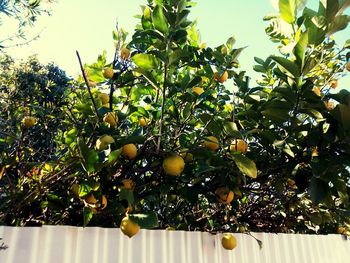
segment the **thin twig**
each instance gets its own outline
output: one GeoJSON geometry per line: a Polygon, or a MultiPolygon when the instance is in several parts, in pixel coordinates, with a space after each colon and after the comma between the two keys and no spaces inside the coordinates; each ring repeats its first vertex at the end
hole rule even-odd
{"type": "Polygon", "coordinates": [[[78,51],[76,51],[76,52],[78,59],[81,71],[82,71],[82,74],[85,82],[87,86],[88,91],[94,107],[95,112],[97,117],[100,118],[99,116],[97,107],[91,92],[91,89],[88,81],[84,70],[80,56],[78,51]]]}

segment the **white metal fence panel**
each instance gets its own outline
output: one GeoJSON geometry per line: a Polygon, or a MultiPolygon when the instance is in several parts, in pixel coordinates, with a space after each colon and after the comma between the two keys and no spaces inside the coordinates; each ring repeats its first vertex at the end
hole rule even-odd
{"type": "Polygon", "coordinates": [[[252,233],[252,235],[263,242],[263,247],[260,251],[258,244],[253,237],[245,234],[235,234],[238,244],[235,250],[229,251],[222,248],[221,243],[221,234],[213,235],[208,233],[158,230],[141,230],[139,234],[130,239],[121,233],[120,229],[112,229],[92,227],[82,228],[66,226],[53,226],[20,228],[0,226],[0,243],[8,247],[0,250],[0,263],[110,263],[114,262],[135,263],[251,263],[350,263],[350,240],[347,240],[340,235],[304,235],[284,234],[252,233]]]}

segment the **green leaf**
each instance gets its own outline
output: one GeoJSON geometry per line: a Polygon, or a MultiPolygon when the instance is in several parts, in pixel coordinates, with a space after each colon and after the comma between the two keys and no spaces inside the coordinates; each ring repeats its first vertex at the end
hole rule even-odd
{"type": "Polygon", "coordinates": [[[152,211],[152,212],[141,214],[130,214],[128,215],[131,220],[136,223],[142,228],[155,228],[159,226],[158,219],[158,217],[156,213],[152,211]]]}
{"type": "Polygon", "coordinates": [[[342,89],[336,94],[329,94],[329,97],[337,101],[342,104],[346,105],[350,107],[350,92],[348,90],[342,89]]]}
{"type": "Polygon", "coordinates": [[[287,23],[292,24],[295,22],[296,16],[296,5],[295,0],[279,0],[279,8],[282,19],[286,21],[287,23]]]}
{"type": "Polygon", "coordinates": [[[79,197],[83,197],[90,193],[92,191],[92,187],[91,187],[90,183],[86,182],[88,181],[83,181],[79,186],[79,197]]]}
{"type": "Polygon", "coordinates": [[[273,56],[271,56],[269,57],[275,61],[286,70],[296,78],[301,76],[301,71],[299,67],[293,62],[283,57],[273,56]]]}
{"type": "Polygon", "coordinates": [[[245,156],[240,154],[232,154],[232,157],[240,171],[244,174],[252,178],[256,178],[257,176],[257,171],[256,164],[251,160],[245,156]]]}
{"type": "Polygon", "coordinates": [[[346,40],[346,41],[344,45],[344,49],[349,49],[350,47],[350,39],[346,40]]]}
{"type": "Polygon", "coordinates": [[[64,132],[65,144],[69,145],[74,142],[75,142],[77,133],[77,129],[75,128],[72,129],[68,131],[64,132]]]}
{"type": "Polygon", "coordinates": [[[320,203],[321,202],[327,197],[329,188],[327,183],[320,179],[315,177],[312,177],[311,179],[309,191],[310,196],[312,201],[316,204],[320,203]]]}
{"type": "Polygon", "coordinates": [[[283,109],[269,108],[262,111],[261,114],[265,116],[265,117],[278,124],[282,123],[290,119],[289,110],[283,109]]]}
{"type": "Polygon", "coordinates": [[[90,174],[95,172],[95,166],[98,162],[99,160],[98,153],[94,150],[89,148],[83,141],[84,140],[79,139],[78,142],[79,149],[80,155],[82,159],[82,164],[85,170],[90,174]]]}
{"type": "Polygon", "coordinates": [[[338,104],[334,110],[334,114],[341,127],[343,128],[344,132],[349,132],[350,130],[350,107],[343,104],[338,104]]]}
{"type": "Polygon", "coordinates": [[[237,138],[241,138],[241,135],[239,131],[235,122],[228,122],[224,124],[224,130],[226,134],[231,136],[232,137],[237,138]]]}
{"type": "Polygon", "coordinates": [[[106,164],[107,166],[109,165],[113,165],[118,159],[122,151],[121,149],[117,149],[119,150],[115,150],[111,152],[108,156],[108,160],[106,164]]]}
{"type": "Polygon", "coordinates": [[[235,38],[234,37],[230,37],[226,42],[227,47],[230,49],[231,49],[236,42],[235,38]]]}
{"type": "Polygon", "coordinates": [[[157,68],[159,66],[159,62],[157,58],[153,55],[149,54],[144,54],[140,53],[142,54],[136,54],[132,57],[132,61],[140,68],[145,70],[149,70],[157,68]]]}
{"type": "Polygon", "coordinates": [[[152,13],[152,21],[155,28],[161,32],[165,34],[168,32],[168,23],[166,18],[164,15],[163,11],[163,7],[160,5],[156,5],[152,13]]]}
{"type": "Polygon", "coordinates": [[[327,0],[326,13],[326,17],[327,21],[331,22],[333,20],[337,13],[339,9],[339,1],[337,0],[327,0]]]}
{"type": "Polygon", "coordinates": [[[119,198],[120,202],[122,200],[126,200],[129,204],[133,204],[134,202],[134,195],[132,190],[126,189],[124,188],[123,190],[122,188],[119,194],[119,198]]]}
{"type": "Polygon", "coordinates": [[[83,225],[84,227],[88,225],[93,216],[93,214],[92,209],[88,207],[84,207],[83,212],[83,216],[84,220],[83,225]]]}
{"type": "Polygon", "coordinates": [[[306,29],[306,31],[302,33],[300,38],[295,47],[294,48],[293,52],[296,57],[296,61],[301,71],[304,67],[305,53],[307,45],[308,45],[308,32],[306,29]]]}
{"type": "Polygon", "coordinates": [[[331,35],[346,28],[350,20],[350,16],[346,15],[338,15],[340,16],[336,16],[328,26],[327,35],[331,35]]]}
{"type": "Polygon", "coordinates": [[[151,29],[152,27],[151,10],[147,5],[144,9],[143,14],[141,20],[141,22],[143,29],[151,29]]]}
{"type": "Polygon", "coordinates": [[[145,136],[118,136],[120,137],[115,137],[115,140],[116,144],[121,144],[123,145],[132,143],[135,144],[143,144],[145,142],[146,138],[145,136]]]}

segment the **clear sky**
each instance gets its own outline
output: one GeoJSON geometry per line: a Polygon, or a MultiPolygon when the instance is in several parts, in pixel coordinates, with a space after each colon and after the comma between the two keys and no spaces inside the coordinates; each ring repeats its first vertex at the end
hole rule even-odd
{"type": "MultiPolygon", "coordinates": [[[[140,5],[145,4],[147,0],[57,0],[57,4],[53,6],[52,17],[40,17],[34,28],[28,28],[29,35],[35,35],[40,33],[40,38],[32,42],[28,45],[15,48],[11,48],[6,51],[15,58],[25,58],[29,55],[36,54],[43,63],[54,62],[71,75],[79,73],[79,67],[75,53],[78,49],[84,62],[93,62],[102,51],[106,50],[110,62],[113,56],[113,45],[112,34],[117,18],[120,26],[125,28],[131,35],[134,27],[138,20],[134,16],[140,13],[140,5]]],[[[233,36],[237,39],[236,47],[248,46],[240,56],[241,69],[253,75],[252,66],[254,65],[253,56],[264,58],[273,53],[278,54],[276,47],[269,40],[264,31],[267,24],[262,19],[265,15],[276,12],[271,3],[277,0],[195,0],[198,4],[192,9],[191,20],[197,19],[203,42],[210,46],[214,47],[226,42],[229,37],[233,36]]],[[[336,34],[337,41],[341,46],[350,36],[350,27],[336,34]]],[[[340,86],[350,86],[350,76],[340,82],[340,86]]],[[[318,0],[308,0],[308,6],[314,7],[318,5],[318,0]]]]}

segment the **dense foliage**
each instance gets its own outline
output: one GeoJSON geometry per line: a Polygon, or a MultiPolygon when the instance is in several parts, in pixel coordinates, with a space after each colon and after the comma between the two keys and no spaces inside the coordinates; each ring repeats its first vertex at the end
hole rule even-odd
{"type": "Polygon", "coordinates": [[[304,1],[280,0],[280,13],[264,18],[270,23],[265,31],[272,40],[279,44],[280,56],[271,56],[265,59],[255,58],[254,70],[262,74],[257,86],[252,86],[244,71],[239,71],[238,55],[245,50],[235,46],[234,38],[215,48],[207,47],[202,43],[195,23],[187,19],[194,2],[186,0],[149,0],[140,16],[140,20],[130,41],[126,43],[126,33],[122,30],[114,32],[116,47],[115,59],[108,64],[105,53],[99,56],[97,63],[82,66],[82,76],[75,82],[70,83],[63,73],[54,66],[43,67],[32,61],[15,69],[10,68],[11,63],[3,63],[2,88],[1,107],[7,110],[2,112],[0,194],[0,222],[11,225],[58,224],[118,226],[125,214],[142,227],[211,231],[256,231],[312,233],[333,233],[341,226],[344,233],[349,230],[350,91],[337,89],[337,82],[349,69],[349,41],[342,47],[337,46],[332,35],[346,27],[350,18],[342,13],[350,3],[346,1],[320,1],[319,9],[315,11],[303,6],[304,1]]]}

